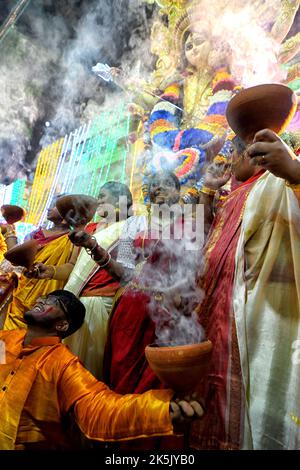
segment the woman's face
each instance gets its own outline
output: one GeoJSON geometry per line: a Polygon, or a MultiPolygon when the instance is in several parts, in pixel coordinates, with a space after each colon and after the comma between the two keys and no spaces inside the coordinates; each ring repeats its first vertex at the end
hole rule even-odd
{"type": "Polygon", "coordinates": [[[156,204],[160,205],[165,204],[170,205],[174,204],[178,202],[180,196],[180,192],[176,188],[174,180],[170,177],[166,175],[156,175],[152,180],[150,184],[149,192],[150,196],[150,202],[156,204]]]}
{"type": "Polygon", "coordinates": [[[47,210],[47,219],[55,224],[58,224],[62,222],[63,220],[63,219],[58,211],[58,210],[55,205],[51,205],[47,210]]]}
{"type": "Polygon", "coordinates": [[[247,153],[247,150],[245,150],[241,153],[238,153],[238,150],[234,148],[232,156],[232,172],[234,175],[237,181],[243,182],[245,181],[254,175],[256,170],[254,166],[250,164],[250,158],[247,153]]]}
{"type": "Polygon", "coordinates": [[[112,205],[110,206],[116,207],[117,203],[115,196],[113,196],[109,190],[104,187],[103,189],[102,187],[98,196],[98,202],[99,204],[97,210],[97,214],[101,217],[107,217],[107,205],[112,205]]]}
{"type": "Polygon", "coordinates": [[[210,43],[205,36],[195,32],[196,33],[190,33],[185,43],[185,54],[186,58],[190,65],[191,65],[197,69],[203,68],[207,63],[211,47],[210,43]]]}

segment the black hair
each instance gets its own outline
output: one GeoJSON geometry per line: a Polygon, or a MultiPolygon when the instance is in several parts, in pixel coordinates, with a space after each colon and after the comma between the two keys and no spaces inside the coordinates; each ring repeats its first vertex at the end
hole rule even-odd
{"type": "Polygon", "coordinates": [[[247,147],[245,142],[238,136],[235,136],[232,140],[232,142],[238,154],[240,155],[245,151],[247,147]]]}
{"type": "Polygon", "coordinates": [[[172,172],[168,170],[161,170],[163,171],[159,171],[151,175],[149,179],[149,185],[150,187],[152,183],[152,179],[150,178],[158,177],[156,176],[161,177],[166,178],[164,179],[170,178],[173,180],[175,187],[177,191],[180,191],[181,187],[179,180],[176,175],[172,172]]]}
{"type": "Polygon", "coordinates": [[[53,208],[56,207],[56,203],[58,199],[62,197],[67,195],[67,193],[58,193],[60,194],[55,194],[52,198],[52,199],[49,205],[49,208],[53,208]]]}
{"type": "Polygon", "coordinates": [[[66,332],[62,332],[61,336],[64,338],[69,336],[78,330],[82,325],[84,321],[86,311],[85,307],[81,301],[71,292],[66,290],[56,290],[46,295],[49,296],[54,296],[60,300],[67,311],[66,315],[69,323],[69,327],[66,332]]]}
{"type": "Polygon", "coordinates": [[[133,202],[132,195],[130,190],[127,185],[124,184],[116,181],[108,181],[99,189],[107,189],[110,193],[114,197],[117,199],[122,196],[125,196],[127,201],[127,206],[128,208],[132,206],[133,202]]]}
{"type": "Polygon", "coordinates": [[[189,64],[185,54],[185,44],[189,35],[193,32],[192,31],[189,27],[184,33],[182,38],[181,41],[180,59],[179,68],[181,72],[184,72],[187,68],[189,64]]]}

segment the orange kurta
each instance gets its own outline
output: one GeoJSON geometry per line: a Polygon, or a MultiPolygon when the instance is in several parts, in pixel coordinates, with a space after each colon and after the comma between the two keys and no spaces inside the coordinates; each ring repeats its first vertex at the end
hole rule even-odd
{"type": "Polygon", "coordinates": [[[46,337],[33,340],[27,347],[22,346],[26,330],[14,330],[12,331],[0,331],[0,344],[1,348],[0,363],[0,450],[26,449],[26,445],[40,443],[45,448],[61,448],[65,437],[61,424],[62,419],[70,410],[74,410],[75,418],[82,432],[89,438],[102,441],[126,440],[132,438],[171,435],[173,430],[169,414],[169,402],[173,394],[171,390],[154,390],[141,395],[120,395],[113,392],[103,383],[98,381],[83,367],[78,359],[56,337],[46,337]]]}

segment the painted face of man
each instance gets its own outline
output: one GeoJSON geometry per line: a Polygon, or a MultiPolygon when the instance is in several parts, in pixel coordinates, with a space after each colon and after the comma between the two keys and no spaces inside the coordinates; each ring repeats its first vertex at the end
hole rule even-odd
{"type": "Polygon", "coordinates": [[[67,310],[63,303],[59,298],[54,295],[50,295],[43,297],[38,298],[34,306],[28,311],[24,313],[24,318],[28,326],[38,326],[50,330],[57,330],[57,332],[61,331],[65,331],[68,329],[69,325],[67,310]]]}

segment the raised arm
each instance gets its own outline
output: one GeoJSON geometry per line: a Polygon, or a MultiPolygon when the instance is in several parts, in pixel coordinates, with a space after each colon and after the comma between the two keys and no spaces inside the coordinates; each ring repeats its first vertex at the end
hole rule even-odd
{"type": "Polygon", "coordinates": [[[295,188],[300,187],[300,161],[293,152],[281,139],[276,133],[269,129],[265,129],[256,133],[253,143],[247,150],[247,152],[251,159],[253,164],[261,166],[272,173],[276,176],[285,179],[288,186],[295,189],[295,188]]]}

